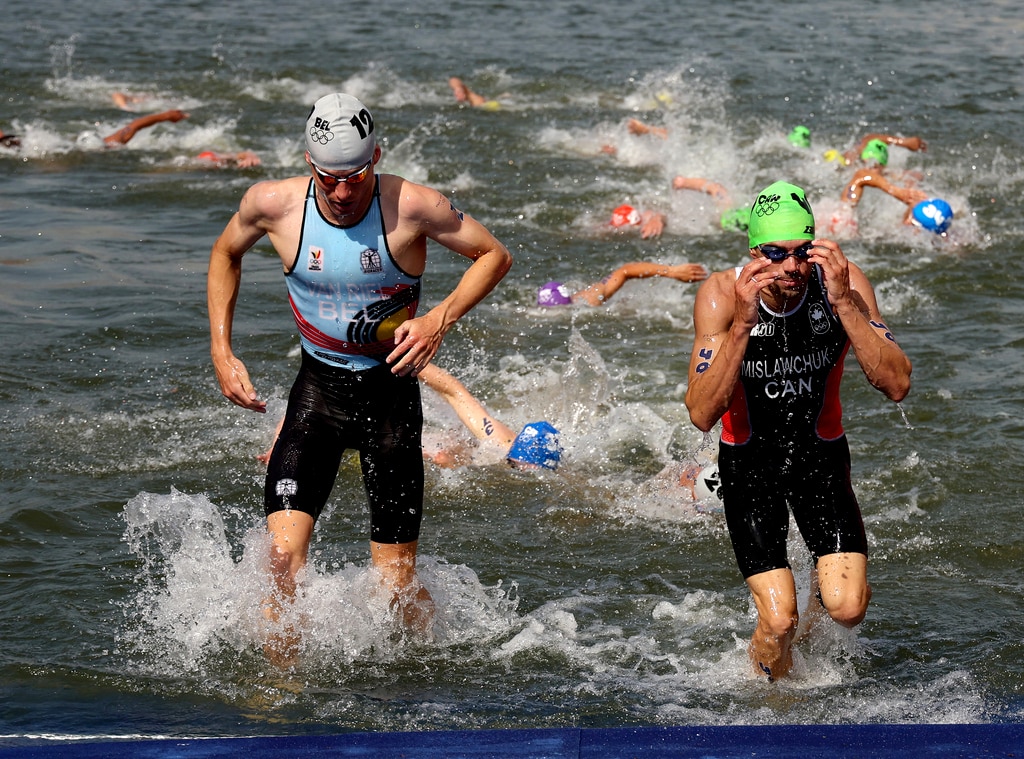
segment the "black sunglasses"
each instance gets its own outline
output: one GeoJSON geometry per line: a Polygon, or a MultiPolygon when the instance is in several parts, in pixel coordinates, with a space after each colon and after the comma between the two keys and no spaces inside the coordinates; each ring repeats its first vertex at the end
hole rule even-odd
{"type": "Polygon", "coordinates": [[[757,246],[757,250],[771,261],[776,263],[784,260],[791,255],[801,260],[808,260],[811,250],[815,247],[810,241],[800,246],[791,250],[779,246],[771,245],[763,245],[757,246]]]}

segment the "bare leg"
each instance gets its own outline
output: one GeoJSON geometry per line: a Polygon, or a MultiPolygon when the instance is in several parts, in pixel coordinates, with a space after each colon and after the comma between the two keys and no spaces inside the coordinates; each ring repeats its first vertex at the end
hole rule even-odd
{"type": "Polygon", "coordinates": [[[817,571],[821,594],[821,602],[825,609],[833,620],[844,627],[851,628],[863,621],[871,596],[871,589],[867,582],[867,558],[864,554],[854,553],[837,553],[821,557],[817,563],[817,571]]]}
{"type": "Polygon", "coordinates": [[[806,606],[800,618],[797,631],[793,643],[798,643],[812,634],[826,618],[827,614],[820,600],[820,589],[817,569],[812,567],[809,578],[810,584],[806,606]]]}
{"type": "Polygon", "coordinates": [[[746,580],[753,595],[758,614],[757,626],[751,639],[749,653],[755,672],[765,676],[771,681],[787,676],[792,666],[792,644],[798,621],[796,590],[792,572],[788,569],[778,569],[751,576],[746,580]]]}
{"type": "Polygon", "coordinates": [[[415,570],[417,541],[399,544],[387,544],[371,541],[371,557],[373,565],[380,572],[384,589],[391,594],[390,607],[396,612],[403,623],[410,630],[422,633],[429,631],[434,613],[433,601],[428,590],[419,582],[415,570]]]}
{"type": "MultiPolygon", "coordinates": [[[[296,575],[305,565],[314,522],[310,515],[300,511],[284,510],[270,514],[267,519],[267,528],[271,537],[270,560],[270,571],[274,587],[269,597],[264,602],[263,613],[265,618],[272,623],[279,622],[286,605],[294,602],[296,587],[296,575]]],[[[299,635],[294,629],[289,628],[274,632],[264,644],[264,651],[270,661],[278,667],[286,668],[294,664],[298,653],[299,635]]]]}

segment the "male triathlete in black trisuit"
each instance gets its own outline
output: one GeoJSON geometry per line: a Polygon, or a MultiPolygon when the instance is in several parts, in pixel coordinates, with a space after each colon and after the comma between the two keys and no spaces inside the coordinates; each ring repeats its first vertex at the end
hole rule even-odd
{"type": "Polygon", "coordinates": [[[911,364],[881,319],[872,287],[859,268],[848,261],[835,241],[815,238],[815,220],[802,189],[779,181],[760,192],[751,209],[748,232],[751,261],[743,267],[715,273],[699,288],[694,305],[695,336],[686,401],[693,424],[706,432],[722,419],[719,461],[726,518],[738,563],[754,598],[759,617],[749,650],[754,669],[771,680],[786,675],[792,666],[791,646],[798,624],[796,588],[785,550],[790,508],[815,563],[822,605],[834,621],[851,628],[863,620],[871,594],[867,579],[867,547],[860,511],[850,483],[850,456],[842,426],[839,390],[845,356],[851,348],[870,383],[897,403],[910,391],[911,364]]]}

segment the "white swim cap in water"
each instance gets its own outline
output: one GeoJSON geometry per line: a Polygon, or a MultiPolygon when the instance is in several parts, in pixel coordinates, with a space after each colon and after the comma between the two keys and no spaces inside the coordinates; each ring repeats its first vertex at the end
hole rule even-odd
{"type": "Polygon", "coordinates": [[[722,499],[720,491],[721,480],[717,463],[706,466],[696,478],[694,486],[694,495],[696,500],[701,501],[705,501],[713,498],[718,500],[722,499]]]}

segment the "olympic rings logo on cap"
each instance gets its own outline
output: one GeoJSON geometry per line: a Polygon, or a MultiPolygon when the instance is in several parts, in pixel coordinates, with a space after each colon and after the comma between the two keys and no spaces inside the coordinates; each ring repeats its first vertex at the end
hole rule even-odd
{"type": "Polygon", "coordinates": [[[772,215],[779,207],[779,202],[781,198],[777,193],[772,195],[760,195],[756,202],[754,212],[759,216],[772,215]]]}
{"type": "Polygon", "coordinates": [[[331,141],[335,136],[333,132],[328,129],[319,129],[315,127],[311,127],[309,130],[309,134],[312,140],[324,145],[331,141]]]}

